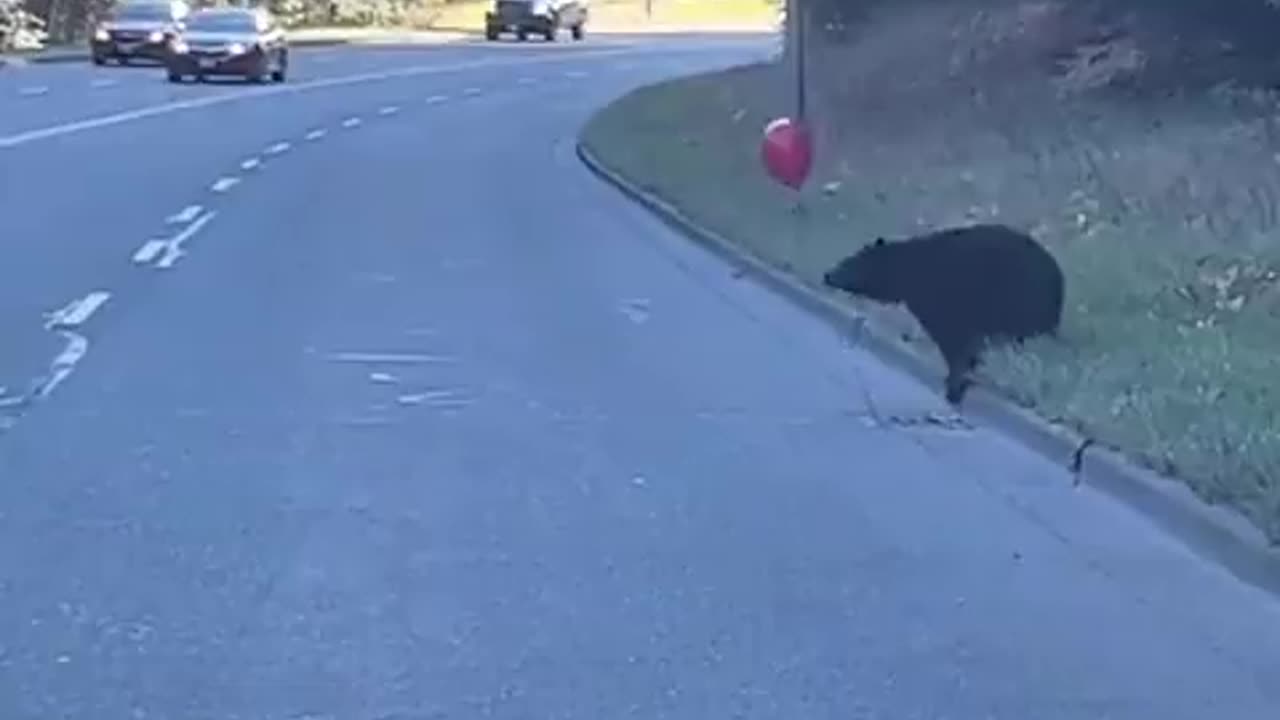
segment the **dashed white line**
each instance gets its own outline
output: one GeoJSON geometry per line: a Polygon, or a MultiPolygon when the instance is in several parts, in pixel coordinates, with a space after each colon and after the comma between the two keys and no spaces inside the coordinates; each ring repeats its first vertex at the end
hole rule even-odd
{"type": "Polygon", "coordinates": [[[361,119],[356,117],[345,119],[341,124],[343,128],[353,128],[357,127],[362,123],[361,119]]]}
{"type": "Polygon", "coordinates": [[[186,242],[203,228],[216,214],[212,212],[207,212],[164,244],[165,253],[156,264],[156,268],[165,269],[171,268],[184,254],[183,246],[186,242]]]}
{"type": "Polygon", "coordinates": [[[568,71],[564,73],[565,78],[578,79],[587,77],[587,73],[583,71],[568,71]]]}
{"type": "Polygon", "coordinates": [[[382,116],[387,116],[395,114],[399,112],[400,108],[397,106],[384,106],[378,110],[378,114],[382,116]]]}
{"type": "Polygon", "coordinates": [[[203,208],[199,205],[189,205],[179,212],[169,217],[166,221],[170,224],[185,224],[190,222],[196,218],[201,212],[203,208]]]}
{"type": "Polygon", "coordinates": [[[480,88],[474,87],[468,87],[463,90],[463,94],[466,96],[474,96],[478,95],[482,92],[480,88]]]}
{"type": "Polygon", "coordinates": [[[260,158],[250,158],[241,162],[240,166],[242,170],[249,171],[253,170],[260,166],[261,162],[260,158]]]}
{"type": "Polygon", "coordinates": [[[268,155],[277,155],[286,152],[291,148],[291,144],[287,142],[279,142],[267,148],[266,153],[268,155]]]}
{"type": "Polygon", "coordinates": [[[211,187],[212,192],[218,193],[222,193],[229,190],[240,182],[239,178],[233,177],[221,177],[211,187]]]}
{"type": "Polygon", "coordinates": [[[103,291],[94,291],[82,298],[72,302],[65,307],[51,314],[46,327],[50,329],[62,329],[79,327],[89,320],[111,297],[110,293],[103,291]]]}
{"type": "Polygon", "coordinates": [[[304,136],[307,141],[315,141],[321,139],[327,134],[327,130],[323,129],[316,129],[309,132],[304,136]]]}
{"type": "Polygon", "coordinates": [[[47,86],[34,86],[30,87],[19,88],[18,95],[25,97],[31,97],[40,96],[48,93],[49,89],[47,86]]]}
{"type": "Polygon", "coordinates": [[[62,332],[63,336],[67,342],[63,350],[52,362],[50,375],[40,385],[36,391],[36,395],[40,397],[46,397],[71,375],[77,365],[87,353],[88,347],[88,340],[79,334],[71,332],[62,332]]]}
{"type": "Polygon", "coordinates": [[[425,102],[428,104],[436,104],[444,102],[448,100],[448,95],[438,95],[432,95],[426,98],[425,102]]]}
{"type": "Polygon", "coordinates": [[[118,81],[113,79],[98,79],[91,81],[90,86],[92,88],[98,89],[112,87],[118,84],[118,81]]]}
{"type": "Polygon", "coordinates": [[[528,85],[533,84],[537,81],[531,77],[522,77],[518,79],[518,84],[523,85],[528,85]]]}
{"type": "Polygon", "coordinates": [[[141,246],[135,253],[132,259],[135,264],[148,264],[154,261],[166,248],[170,242],[166,240],[150,240],[141,246]]]}

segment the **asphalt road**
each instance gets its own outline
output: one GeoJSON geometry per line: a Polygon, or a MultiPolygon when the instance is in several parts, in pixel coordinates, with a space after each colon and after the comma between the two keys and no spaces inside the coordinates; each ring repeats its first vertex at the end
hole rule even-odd
{"type": "Polygon", "coordinates": [[[155,70],[28,66],[0,74],[0,387],[0,660],[0,718],[415,720],[425,718],[763,718],[1274,720],[1280,710],[1280,611],[1275,601],[1200,560],[1134,514],[1087,490],[1072,490],[1066,472],[986,431],[874,422],[869,415],[918,419],[941,408],[935,393],[882,366],[680,238],[592,178],[573,158],[574,134],[593,109],[628,88],[660,77],[750,59],[768,46],[676,42],[537,48],[342,49],[300,54],[292,83],[281,87],[169,87],[155,70]]]}

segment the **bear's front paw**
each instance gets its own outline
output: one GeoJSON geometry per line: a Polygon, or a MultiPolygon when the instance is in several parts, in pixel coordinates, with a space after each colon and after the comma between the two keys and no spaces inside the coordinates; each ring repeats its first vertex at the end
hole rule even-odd
{"type": "Polygon", "coordinates": [[[967,390],[972,383],[967,377],[956,375],[949,375],[946,380],[945,389],[945,397],[948,403],[954,406],[958,406],[961,402],[967,390]]]}

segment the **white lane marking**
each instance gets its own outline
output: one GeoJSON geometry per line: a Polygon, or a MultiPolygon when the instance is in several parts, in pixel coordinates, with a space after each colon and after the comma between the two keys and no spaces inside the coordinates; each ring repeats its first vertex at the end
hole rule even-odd
{"type": "Polygon", "coordinates": [[[154,261],[159,254],[169,245],[169,241],[165,240],[149,240],[136,251],[132,259],[135,264],[148,264],[154,261]]]}
{"type": "Polygon", "coordinates": [[[287,142],[279,142],[269,147],[265,152],[268,155],[277,155],[286,152],[291,148],[291,144],[287,142]]]}
{"type": "Polygon", "coordinates": [[[345,352],[332,354],[329,358],[335,362],[366,364],[414,364],[445,363],[454,362],[451,358],[432,355],[418,354],[345,352]]]}
{"type": "Polygon", "coordinates": [[[480,88],[474,87],[468,87],[463,90],[463,94],[466,96],[474,96],[478,95],[482,92],[480,88]]]}
{"type": "Polygon", "coordinates": [[[18,95],[25,97],[33,97],[45,95],[49,92],[49,88],[46,86],[34,86],[30,87],[19,88],[18,95]]]}
{"type": "Polygon", "coordinates": [[[315,90],[419,76],[432,75],[487,68],[554,62],[570,62],[629,53],[670,52],[657,48],[622,48],[512,59],[482,60],[451,64],[418,65],[392,70],[334,77],[299,83],[258,87],[236,92],[194,98],[135,109],[92,118],[55,125],[0,137],[0,148],[16,147],[38,141],[88,131],[182,111],[204,108],[254,98],[286,94],[297,94],[315,90]]]}
{"type": "Polygon", "coordinates": [[[522,77],[518,79],[518,84],[523,85],[528,85],[533,84],[537,81],[531,77],[522,77]]]}
{"type": "Polygon", "coordinates": [[[353,128],[357,127],[362,123],[361,119],[356,117],[351,117],[353,118],[348,118],[341,123],[341,126],[345,128],[353,128]]]}
{"type": "Polygon", "coordinates": [[[62,329],[79,327],[88,321],[111,297],[110,292],[100,291],[94,291],[85,296],[70,303],[63,308],[51,314],[46,325],[46,329],[62,329]]]}
{"type": "Polygon", "coordinates": [[[382,116],[387,116],[395,114],[399,112],[400,108],[397,106],[384,106],[378,110],[378,114],[382,116]]]}
{"type": "Polygon", "coordinates": [[[442,95],[438,94],[436,95],[432,95],[426,98],[425,102],[428,104],[436,104],[444,102],[449,99],[447,95],[442,95]]]}
{"type": "Polygon", "coordinates": [[[98,79],[91,81],[90,86],[92,88],[98,89],[110,87],[117,85],[118,81],[114,79],[98,79]]]}
{"type": "Polygon", "coordinates": [[[305,137],[306,141],[315,141],[321,139],[327,134],[327,130],[323,129],[316,129],[307,133],[305,137]]]}
{"type": "Polygon", "coordinates": [[[587,72],[579,71],[568,71],[564,73],[565,78],[577,79],[584,78],[588,76],[587,72]]]}
{"type": "Polygon", "coordinates": [[[213,219],[215,212],[207,212],[165,243],[165,254],[154,266],[160,269],[170,269],[184,254],[183,245],[213,219]]]}
{"type": "Polygon", "coordinates": [[[261,162],[260,158],[249,158],[240,163],[240,167],[242,170],[249,171],[253,170],[260,166],[261,162]]]}
{"type": "Polygon", "coordinates": [[[77,365],[87,353],[89,345],[87,338],[73,332],[63,332],[62,335],[66,341],[63,351],[52,361],[50,368],[50,375],[40,383],[35,394],[40,398],[46,397],[50,394],[71,375],[77,365]]]}
{"type": "Polygon", "coordinates": [[[179,212],[169,217],[166,221],[170,224],[185,224],[190,222],[196,218],[201,212],[203,208],[199,205],[189,205],[179,212]]]}
{"type": "Polygon", "coordinates": [[[211,186],[211,190],[216,193],[222,193],[228,191],[240,182],[239,178],[229,176],[220,178],[211,186]]]}

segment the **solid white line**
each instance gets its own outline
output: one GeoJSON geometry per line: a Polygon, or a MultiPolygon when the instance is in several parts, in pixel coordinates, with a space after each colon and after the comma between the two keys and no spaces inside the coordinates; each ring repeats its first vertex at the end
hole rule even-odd
{"type": "Polygon", "coordinates": [[[132,259],[135,264],[148,264],[154,261],[159,254],[168,246],[169,242],[166,240],[156,240],[152,239],[142,245],[135,253],[132,259]]]}
{"type": "Polygon", "coordinates": [[[279,142],[267,148],[266,153],[268,155],[277,155],[288,151],[291,146],[289,142],[279,142]]]}
{"type": "Polygon", "coordinates": [[[374,353],[365,353],[347,352],[330,355],[330,360],[338,362],[374,364],[418,364],[451,362],[450,358],[430,355],[416,354],[374,353]]]}
{"type": "Polygon", "coordinates": [[[229,190],[240,182],[239,178],[233,177],[221,177],[209,188],[216,193],[222,193],[229,190]]]}
{"type": "Polygon", "coordinates": [[[345,120],[341,123],[342,127],[347,128],[353,128],[357,127],[362,123],[361,119],[356,117],[352,117],[345,120]]]}
{"type": "Polygon", "coordinates": [[[82,325],[90,319],[96,311],[110,299],[110,293],[103,291],[94,291],[82,298],[71,303],[61,310],[54,313],[46,326],[51,329],[60,328],[73,328],[82,325]]]}
{"type": "Polygon", "coordinates": [[[184,255],[183,246],[186,242],[203,228],[215,216],[215,212],[208,212],[189,225],[181,232],[165,243],[165,255],[155,264],[158,269],[169,269],[184,255]]]}
{"type": "Polygon", "coordinates": [[[261,160],[257,158],[248,158],[240,164],[241,170],[250,171],[256,168],[261,164],[261,160]]]}
{"type": "Polygon", "coordinates": [[[195,219],[203,209],[200,205],[189,205],[179,212],[168,218],[167,222],[171,224],[183,224],[188,223],[195,219]]]}
{"type": "Polygon", "coordinates": [[[671,52],[660,48],[622,48],[608,50],[549,55],[543,57],[473,61],[446,65],[419,65],[388,71],[366,73],[328,78],[302,83],[258,87],[236,92],[194,98],[151,106],[32,130],[0,137],[0,148],[14,147],[38,141],[121,124],[182,111],[208,107],[254,98],[286,94],[297,94],[314,90],[418,76],[442,74],[477,69],[551,62],[569,62],[628,53],[671,52]]]}
{"type": "Polygon", "coordinates": [[[384,116],[392,115],[399,112],[400,108],[397,106],[385,106],[379,109],[378,114],[384,116]]]}
{"type": "Polygon", "coordinates": [[[327,134],[327,130],[321,129],[316,129],[311,131],[306,134],[305,139],[309,141],[313,141],[318,140],[322,138],[327,134]]]}
{"type": "Polygon", "coordinates": [[[444,102],[449,99],[447,95],[433,95],[426,98],[425,102],[428,104],[435,104],[444,102]]]}

